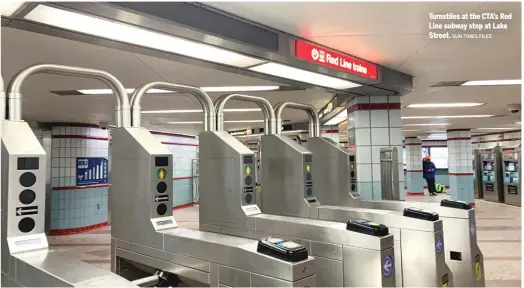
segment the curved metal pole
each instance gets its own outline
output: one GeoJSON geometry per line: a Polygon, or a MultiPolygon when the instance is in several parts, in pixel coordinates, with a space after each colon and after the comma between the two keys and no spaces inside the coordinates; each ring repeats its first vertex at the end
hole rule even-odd
{"type": "Polygon", "coordinates": [[[265,127],[264,134],[269,135],[274,134],[276,127],[275,114],[269,101],[262,97],[252,96],[240,94],[231,94],[227,95],[224,95],[218,98],[215,102],[216,115],[217,131],[223,131],[224,127],[224,114],[225,104],[231,99],[239,100],[241,101],[255,103],[261,108],[264,115],[265,127]]]}
{"type": "Polygon", "coordinates": [[[292,102],[281,102],[276,104],[274,108],[276,117],[277,127],[277,134],[281,134],[282,121],[282,117],[281,117],[283,109],[288,108],[303,110],[308,113],[309,121],[309,131],[310,137],[321,137],[320,128],[320,122],[318,114],[317,109],[311,105],[292,102]]]}
{"type": "Polygon", "coordinates": [[[132,119],[131,123],[132,127],[141,127],[141,108],[140,104],[143,96],[149,89],[159,89],[168,90],[180,93],[187,93],[196,97],[202,107],[204,115],[204,131],[215,131],[215,114],[213,102],[209,96],[201,88],[165,82],[151,82],[138,87],[134,92],[131,98],[131,103],[132,119]]]}
{"type": "Polygon", "coordinates": [[[9,120],[16,121],[20,121],[22,112],[21,107],[22,99],[21,88],[26,79],[33,74],[42,73],[70,76],[93,78],[104,82],[113,92],[117,99],[117,103],[115,108],[116,116],[116,127],[130,127],[130,106],[128,97],[125,89],[121,82],[116,77],[109,73],[101,70],[53,64],[37,64],[24,69],[17,73],[9,84],[7,91],[8,93],[9,120]]]}

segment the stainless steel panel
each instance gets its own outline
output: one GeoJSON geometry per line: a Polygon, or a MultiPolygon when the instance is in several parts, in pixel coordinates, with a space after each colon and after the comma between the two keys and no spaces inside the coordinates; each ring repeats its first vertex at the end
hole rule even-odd
{"type": "Polygon", "coordinates": [[[262,135],[261,154],[261,163],[262,177],[261,181],[262,197],[264,213],[297,217],[310,217],[310,205],[303,199],[307,197],[314,197],[316,186],[313,179],[308,180],[306,176],[310,173],[313,175],[316,169],[314,162],[306,163],[306,157],[312,157],[312,153],[300,145],[285,136],[279,135],[262,135]],[[311,172],[306,172],[308,164],[311,172]]]}
{"type": "MultiPolygon", "coordinates": [[[[311,241],[311,246],[310,250],[309,250],[312,256],[319,256],[325,258],[333,259],[338,260],[343,260],[342,249],[342,245],[337,245],[326,243],[311,241]]],[[[319,257],[315,257],[316,260],[319,257]]]]}
{"type": "Polygon", "coordinates": [[[250,273],[245,271],[221,265],[218,266],[219,283],[224,284],[231,287],[249,287],[251,283],[250,278],[250,273]]]}
{"type": "Polygon", "coordinates": [[[344,282],[344,266],[342,260],[336,260],[315,256],[315,267],[317,284],[320,284],[325,287],[345,287],[344,282]]]}
{"type": "Polygon", "coordinates": [[[306,278],[299,280],[295,282],[290,282],[266,276],[252,273],[251,276],[251,287],[316,287],[316,276],[310,276],[306,278]]]}
{"type": "Polygon", "coordinates": [[[344,287],[395,287],[395,281],[394,272],[393,270],[388,278],[383,272],[385,259],[388,257],[394,262],[394,253],[393,248],[382,251],[367,250],[348,247],[344,247],[344,287]]]}
{"type": "Polygon", "coordinates": [[[388,200],[400,200],[399,193],[399,179],[398,158],[397,151],[396,147],[387,147],[383,148],[380,148],[380,158],[381,180],[381,199],[388,200]]]}
{"type": "Polygon", "coordinates": [[[210,273],[199,271],[195,269],[181,265],[178,263],[174,263],[171,261],[166,261],[162,260],[142,254],[136,253],[132,251],[117,248],[115,257],[121,258],[159,269],[165,271],[175,274],[188,279],[196,281],[200,283],[209,284],[210,282],[210,273]]]}

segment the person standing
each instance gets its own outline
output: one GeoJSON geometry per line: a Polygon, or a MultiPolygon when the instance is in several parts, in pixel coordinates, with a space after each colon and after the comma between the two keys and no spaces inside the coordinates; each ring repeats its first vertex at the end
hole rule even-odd
{"type": "Polygon", "coordinates": [[[423,177],[426,181],[427,182],[428,190],[431,196],[435,196],[436,195],[435,186],[435,172],[436,168],[429,155],[424,156],[423,165],[423,177]]]}

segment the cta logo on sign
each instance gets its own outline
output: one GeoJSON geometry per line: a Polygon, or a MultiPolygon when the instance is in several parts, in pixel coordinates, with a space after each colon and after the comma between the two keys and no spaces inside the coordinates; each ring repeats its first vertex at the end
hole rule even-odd
{"type": "Polygon", "coordinates": [[[389,256],[388,256],[384,259],[383,268],[383,273],[386,278],[388,278],[392,275],[393,267],[392,258],[389,256]]]}
{"type": "Polygon", "coordinates": [[[441,236],[438,236],[437,240],[436,241],[436,251],[437,253],[441,253],[443,251],[444,245],[443,240],[441,236]]]}
{"type": "Polygon", "coordinates": [[[336,69],[348,73],[376,80],[378,79],[378,70],[377,66],[368,62],[319,47],[302,41],[296,40],[295,43],[295,57],[300,59],[336,69]]]}

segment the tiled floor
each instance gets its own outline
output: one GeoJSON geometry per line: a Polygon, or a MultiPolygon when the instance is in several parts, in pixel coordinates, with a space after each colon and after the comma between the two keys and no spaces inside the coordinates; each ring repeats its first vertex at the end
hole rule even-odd
{"type": "MultiPolygon", "coordinates": [[[[478,244],[484,255],[486,286],[493,287],[521,287],[521,209],[503,204],[489,202],[477,199],[476,206],[478,244]]],[[[67,251],[72,255],[86,262],[110,270],[110,229],[106,228],[88,233],[65,236],[49,236],[50,243],[55,250],[67,251]]],[[[195,206],[175,211],[175,218],[181,227],[192,229],[198,229],[198,206],[195,206]]],[[[406,201],[438,201],[442,197],[410,197],[406,201]]]]}

